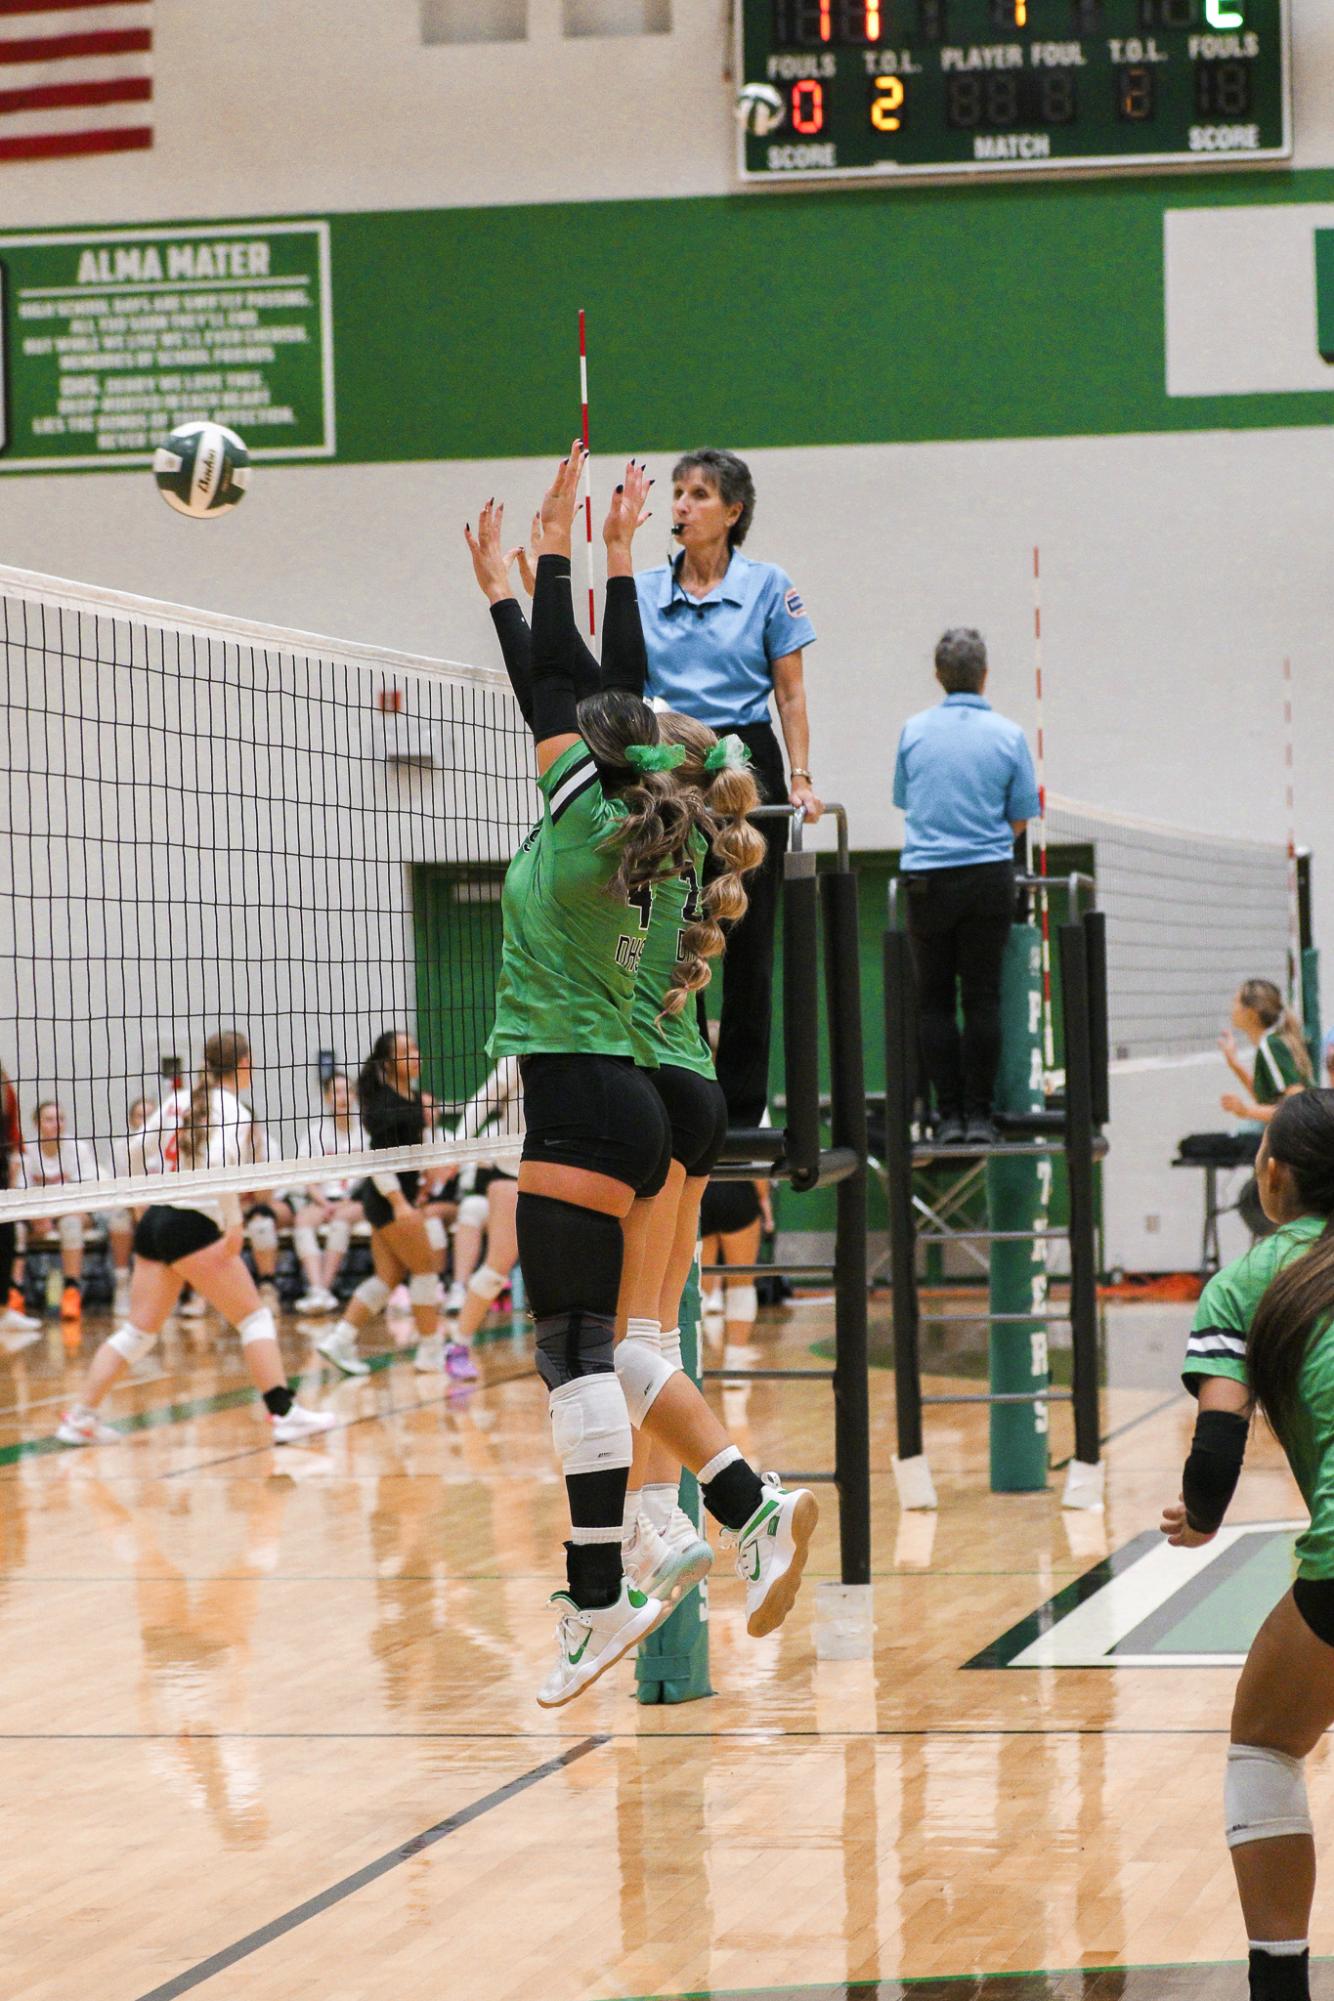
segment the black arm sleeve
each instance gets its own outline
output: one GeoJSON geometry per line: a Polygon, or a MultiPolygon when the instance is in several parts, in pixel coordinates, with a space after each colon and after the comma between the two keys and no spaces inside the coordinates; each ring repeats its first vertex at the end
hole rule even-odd
{"type": "Polygon", "coordinates": [[[630,692],[642,698],[647,677],[648,664],[635,582],[632,577],[608,578],[606,590],[601,685],[630,692]]]}
{"type": "Polygon", "coordinates": [[[1190,1453],[1183,1472],[1182,1491],[1189,1525],[1198,1532],[1208,1534],[1219,1528],[1235,1492],[1243,1465],[1249,1425],[1248,1418],[1234,1411],[1201,1410],[1198,1415],[1190,1453]]]}
{"type": "Polygon", "coordinates": [[[578,641],[573,612],[570,561],[565,557],[541,555],[537,565],[532,628],[532,676],[533,686],[531,726],[536,742],[555,736],[577,733],[577,700],[575,687],[578,641]]]}
{"type": "Polygon", "coordinates": [[[493,604],[490,609],[508,676],[525,723],[531,728],[533,720],[532,671],[532,636],[524,613],[515,599],[509,598],[493,604]]]}

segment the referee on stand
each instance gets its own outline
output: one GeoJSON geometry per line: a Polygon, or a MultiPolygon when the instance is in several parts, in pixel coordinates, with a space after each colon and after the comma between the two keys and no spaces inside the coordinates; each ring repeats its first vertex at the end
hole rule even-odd
{"type": "MultiPolygon", "coordinates": [[[[750,560],[740,552],[755,511],[755,487],[747,464],[732,452],[705,448],[682,457],[673,470],[673,536],[680,548],[671,562],[638,574],[638,597],[648,657],[647,695],[723,734],[736,733],[749,747],[762,798],[768,805],[789,801],[814,822],[824,809],[812,786],[802,651],[817,637],[797,588],[778,566],[750,560]],[[788,773],[770,717],[770,698],[775,701],[789,763],[788,773]]],[[[774,932],[788,822],[765,820],[766,860],[748,880],[749,910],[729,935],[725,959],[717,1068],[733,1127],[758,1127],[767,1105],[772,1002],[774,932]]]]}

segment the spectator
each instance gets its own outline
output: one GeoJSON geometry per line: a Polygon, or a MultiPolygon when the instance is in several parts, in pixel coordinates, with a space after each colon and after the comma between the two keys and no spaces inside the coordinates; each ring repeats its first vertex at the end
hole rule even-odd
{"type": "MultiPolygon", "coordinates": [[[[32,1188],[53,1189],[107,1178],[90,1142],[68,1138],[65,1111],[55,1100],[38,1103],[34,1113],[37,1132],[36,1145],[23,1156],[21,1184],[32,1188]]],[[[82,1314],[84,1243],[88,1214],[63,1214],[53,1225],[60,1247],[63,1282],[60,1315],[75,1343],[82,1314]]],[[[109,1220],[109,1233],[115,1270],[128,1274],[132,1241],[132,1223],[127,1211],[119,1210],[109,1220]]],[[[52,1232],[53,1224],[31,1224],[29,1237],[52,1232]]]]}
{"type": "Polygon", "coordinates": [[[1228,1091],[1220,1100],[1223,1109],[1238,1118],[1267,1125],[1280,1101],[1288,1095],[1311,1086],[1316,1079],[1299,1020],[1285,1005],[1278,985],[1267,980],[1255,978],[1243,982],[1233,1001],[1232,1028],[1219,1037],[1219,1048],[1246,1095],[1228,1091]],[[1254,1065],[1250,1071],[1241,1062],[1235,1035],[1244,1035],[1255,1047],[1254,1065]]]}
{"type": "MultiPolygon", "coordinates": [[[[9,1353],[38,1339],[41,1322],[25,1314],[23,1294],[15,1282],[17,1243],[16,1225],[6,1220],[0,1227],[0,1334],[9,1353]]],[[[5,1071],[0,1067],[0,1189],[21,1185],[21,1162],[24,1149],[17,1094],[5,1071]]]]}
{"type": "Polygon", "coordinates": [[[1013,842],[1040,808],[1031,757],[1021,727],[997,715],[984,698],[988,669],[985,642],[976,630],[960,627],[946,632],[935,650],[935,672],[946,694],[943,702],[908,719],[900,736],[894,778],[893,803],[906,813],[906,838],[901,862],[907,902],[907,922],[920,999],[922,1044],[936,1107],[936,1140],[942,1144],[988,1145],[995,1141],[994,1091],[1001,1046],[1001,969],[1015,905],[1013,842]],[[962,1037],[957,1023],[960,993],[963,1013],[962,1037]]]}
{"type": "MultiPolygon", "coordinates": [[[[300,1191],[295,1199],[293,1244],[307,1282],[307,1291],[297,1300],[297,1314],[312,1315],[338,1310],[339,1300],[334,1290],[355,1228],[363,1222],[363,1210],[354,1195],[355,1176],[335,1176],[300,1191]],[[326,1233],[323,1248],[316,1233],[323,1227],[326,1233]]],[[[364,1151],[367,1143],[360,1118],[353,1106],[350,1084],[344,1072],[334,1071],[321,1087],[325,1111],[298,1143],[298,1156],[315,1159],[364,1151]]]]}

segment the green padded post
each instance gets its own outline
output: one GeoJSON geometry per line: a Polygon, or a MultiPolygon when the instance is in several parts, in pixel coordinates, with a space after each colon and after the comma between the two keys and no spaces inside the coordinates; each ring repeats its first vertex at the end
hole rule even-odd
{"type": "MultiPolygon", "coordinates": [[[[1037,927],[1015,925],[1008,942],[1002,981],[1002,1054],[996,1093],[997,1109],[1011,1112],[1035,1111],[1043,1107],[1041,940],[1037,927]]],[[[1048,1472],[1048,1406],[1044,1403],[993,1405],[990,1410],[990,1467],[992,1492],[1036,1491],[1046,1488],[1048,1472]]],[[[999,1231],[1046,1230],[1052,1175],[1051,1157],[1016,1158],[992,1157],[986,1167],[989,1227],[999,1231]]],[[[1047,1323],[1039,1319],[1028,1322],[1004,1322],[989,1329],[989,1380],[992,1393],[1016,1393],[1049,1387],[1047,1323]]],[[[1045,1309],[1048,1295],[1046,1242],[992,1243],[990,1261],[989,1302],[992,1314],[1012,1314],[1045,1309]]]]}
{"type": "MultiPolygon", "coordinates": [[[[641,1704],[685,1702],[713,1695],[709,1674],[708,1633],[708,1579],[697,1589],[689,1593],[666,1622],[640,1645],[636,1666],[637,1698],[641,1704]]],[[[683,1367],[697,1383],[701,1380],[699,1263],[694,1264],[682,1298],[680,1319],[683,1367]]],[[[701,1522],[701,1505],[697,1481],[683,1469],[680,1486],[680,1504],[697,1524],[701,1522]]]]}

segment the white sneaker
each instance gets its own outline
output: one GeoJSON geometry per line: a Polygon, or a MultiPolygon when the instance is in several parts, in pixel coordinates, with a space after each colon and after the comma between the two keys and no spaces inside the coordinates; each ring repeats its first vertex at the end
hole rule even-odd
{"type": "Polygon", "coordinates": [[[62,1415],[56,1434],[59,1441],[70,1446],[81,1446],[126,1442],[124,1434],[101,1421],[95,1412],[85,1406],[75,1405],[62,1415]]]}
{"type": "Polygon", "coordinates": [[[625,1578],[640,1592],[674,1606],[707,1575],[713,1560],[711,1547],[699,1537],[682,1511],[680,1517],[686,1528],[686,1539],[675,1544],[653,1526],[645,1515],[640,1515],[631,1534],[621,1545],[625,1578]]]}
{"type": "Polygon", "coordinates": [[[330,1430],[337,1421],[333,1412],[313,1411],[294,1401],[285,1416],[277,1417],[268,1412],[273,1444],[278,1445],[295,1442],[306,1437],[330,1430]]]}
{"type": "Polygon", "coordinates": [[[763,1637],[781,1626],[795,1601],[808,1553],[808,1547],[819,1518],[818,1505],[809,1490],[784,1491],[776,1473],[763,1475],[764,1499],[742,1531],[723,1537],[737,1542],[736,1570],[747,1586],[747,1632],[753,1637],[763,1637]]]}
{"type": "Polygon", "coordinates": [[[443,1373],[445,1366],[445,1347],[443,1333],[438,1333],[422,1340],[418,1345],[414,1354],[414,1370],[423,1373],[443,1373]]]}
{"type": "Polygon", "coordinates": [[[193,1293],[190,1297],[179,1303],[176,1309],[177,1316],[191,1319],[203,1317],[208,1311],[207,1304],[199,1294],[193,1293]]]}
{"type": "Polygon", "coordinates": [[[320,1315],[337,1309],[338,1302],[332,1293],[321,1287],[313,1287],[297,1300],[294,1311],[299,1315],[320,1315]]]}
{"type": "Polygon", "coordinates": [[[466,1301],[466,1287],[458,1281],[453,1281],[449,1287],[444,1300],[443,1311],[447,1316],[456,1317],[460,1314],[466,1301]]]}
{"type": "Polygon", "coordinates": [[[316,1352],[332,1363],[344,1373],[351,1376],[365,1376],[370,1373],[369,1366],[358,1354],[356,1330],[341,1322],[322,1339],[315,1343],[316,1352]]]}
{"type": "Polygon", "coordinates": [[[17,1334],[40,1333],[43,1324],[40,1318],[31,1317],[18,1310],[10,1308],[0,1314],[0,1334],[17,1334]]]}
{"type": "Polygon", "coordinates": [[[646,1596],[623,1579],[620,1594],[611,1607],[582,1610],[566,1592],[556,1592],[549,1601],[560,1609],[557,1631],[557,1663],[537,1693],[537,1702],[544,1708],[559,1707],[574,1699],[624,1656],[642,1638],[659,1624],[670,1609],[654,1598],[646,1596]]]}

